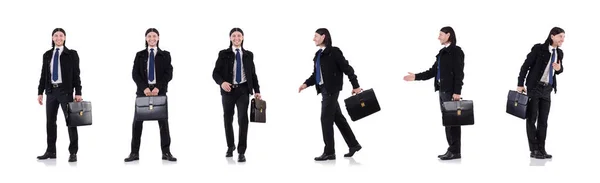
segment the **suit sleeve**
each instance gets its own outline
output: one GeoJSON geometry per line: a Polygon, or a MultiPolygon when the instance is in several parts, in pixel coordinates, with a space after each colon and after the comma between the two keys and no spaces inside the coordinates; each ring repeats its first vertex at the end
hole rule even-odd
{"type": "Polygon", "coordinates": [[[524,85],[525,78],[530,70],[531,68],[534,64],[536,60],[537,52],[536,46],[535,46],[533,47],[532,47],[531,51],[527,56],[520,70],[518,78],[518,85],[519,87],[523,87],[524,85]]]}
{"type": "Polygon", "coordinates": [[[165,52],[164,54],[165,62],[164,77],[157,83],[159,88],[159,89],[167,87],[169,82],[172,80],[173,74],[173,68],[171,60],[171,56],[169,52],[165,52]]]}
{"type": "MultiPolygon", "coordinates": [[[[46,75],[45,71],[48,66],[44,60],[45,59],[42,59],[43,61],[41,72],[40,78],[39,80],[38,91],[38,95],[42,95],[45,89],[45,75],[46,75]]],[[[45,57],[45,53],[44,56],[42,57],[45,57]]]]}
{"type": "Polygon", "coordinates": [[[342,51],[337,48],[333,48],[335,49],[331,51],[335,54],[334,57],[336,60],[337,64],[341,71],[345,73],[348,77],[349,81],[350,81],[353,88],[354,89],[359,88],[360,86],[357,79],[357,75],[356,75],[352,66],[350,66],[348,60],[347,61],[343,55],[342,51]]]}
{"type": "Polygon", "coordinates": [[[221,52],[219,52],[218,57],[215,63],[215,68],[213,70],[212,76],[217,85],[221,85],[224,81],[223,77],[220,75],[221,71],[222,61],[223,60],[221,54],[222,56],[221,52]]]}
{"type": "Polygon", "coordinates": [[[132,71],[132,77],[137,86],[137,88],[142,89],[148,88],[149,86],[147,82],[144,82],[144,80],[142,74],[144,74],[140,72],[140,69],[141,65],[139,59],[139,53],[137,53],[135,58],[134,61],[134,65],[132,71]]]}
{"type": "Polygon", "coordinates": [[[454,78],[454,89],[453,93],[456,94],[460,95],[462,90],[464,75],[464,53],[462,50],[458,50],[456,55],[455,53],[455,55],[453,67],[454,78]]]}
{"type": "Polygon", "coordinates": [[[316,77],[315,75],[316,65],[314,65],[315,64],[317,63],[315,62],[314,61],[313,67],[313,71],[311,75],[310,75],[308,79],[305,80],[304,84],[308,85],[306,86],[311,86],[316,84],[316,77]]]}
{"type": "Polygon", "coordinates": [[[423,72],[415,74],[415,80],[427,80],[433,78],[437,72],[437,62],[434,62],[434,63],[431,68],[423,72]]]}
{"type": "Polygon", "coordinates": [[[252,54],[250,54],[250,58],[252,66],[252,71],[253,85],[254,93],[260,93],[260,87],[257,76],[256,72],[256,68],[254,62],[254,55],[252,54]]]}
{"type": "Polygon", "coordinates": [[[73,86],[75,90],[75,95],[82,95],[82,88],[80,76],[80,60],[77,52],[73,50],[72,54],[72,58],[74,62],[74,66],[73,81],[73,86]]]}

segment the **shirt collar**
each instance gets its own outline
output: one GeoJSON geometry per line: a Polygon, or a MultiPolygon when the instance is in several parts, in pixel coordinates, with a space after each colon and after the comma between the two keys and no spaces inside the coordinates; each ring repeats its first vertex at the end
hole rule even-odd
{"type": "Polygon", "coordinates": [[[319,46],[317,47],[323,51],[326,49],[326,46],[319,46]]]}
{"type": "Polygon", "coordinates": [[[147,51],[150,52],[151,50],[149,49],[154,49],[154,53],[156,53],[158,51],[157,47],[148,47],[147,51]]]}
{"type": "Polygon", "coordinates": [[[243,50],[242,47],[236,47],[232,45],[231,48],[233,52],[236,52],[236,49],[240,49],[240,52],[243,50]]]}

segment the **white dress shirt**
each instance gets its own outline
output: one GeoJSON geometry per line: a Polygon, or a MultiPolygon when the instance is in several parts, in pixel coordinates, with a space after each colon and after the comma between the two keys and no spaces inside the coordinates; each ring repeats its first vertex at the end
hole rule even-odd
{"type": "Polygon", "coordinates": [[[64,46],[60,46],[53,49],[53,52],[50,64],[50,79],[52,84],[58,84],[62,83],[62,79],[61,64],[60,56],[61,56],[64,49],[64,46]],[[59,49],[58,54],[58,69],[57,71],[53,70],[54,58],[56,53],[56,49],[59,49]],[[58,72],[58,78],[55,82],[52,78],[54,72],[58,72]]]}
{"type": "Polygon", "coordinates": [[[236,67],[237,69],[237,58],[234,57],[233,71],[233,84],[238,84],[245,83],[246,81],[246,76],[244,67],[243,62],[243,51],[241,47],[238,47],[232,46],[232,51],[234,52],[234,56],[237,52],[236,49],[239,49],[241,67],[241,71],[242,75],[240,83],[238,83],[236,82],[237,72],[236,67]]]}
{"type": "MultiPolygon", "coordinates": [[[[549,83],[549,79],[553,76],[549,76],[549,68],[553,62],[552,61],[552,49],[558,49],[549,45],[549,49],[550,55],[551,53],[550,59],[547,65],[546,66],[543,74],[540,81],[545,83],[549,83]]],[[[558,50],[555,50],[555,59],[559,59],[557,54],[558,50]]],[[[556,63],[557,60],[555,60],[556,63]]]]}
{"type": "Polygon", "coordinates": [[[150,81],[151,80],[148,80],[148,84],[156,84],[156,77],[157,79],[156,72],[156,64],[157,66],[156,59],[156,55],[158,50],[157,47],[150,47],[146,50],[148,51],[149,58],[148,56],[148,61],[146,65],[147,65],[147,71],[149,72],[145,73],[149,76],[149,74],[150,72],[154,72],[154,80],[150,81]],[[150,71],[150,67],[149,69],[150,63],[150,49],[155,49],[153,50],[154,54],[154,70],[152,71],[150,71]]]}
{"type": "MultiPolygon", "coordinates": [[[[320,76],[320,82],[319,80],[318,85],[323,85],[324,83],[323,77],[322,70],[321,66],[319,66],[320,68],[320,72],[319,70],[320,76]]],[[[326,47],[319,47],[319,49],[323,49],[322,50],[320,54],[323,55],[321,54],[325,51],[326,47]]]]}

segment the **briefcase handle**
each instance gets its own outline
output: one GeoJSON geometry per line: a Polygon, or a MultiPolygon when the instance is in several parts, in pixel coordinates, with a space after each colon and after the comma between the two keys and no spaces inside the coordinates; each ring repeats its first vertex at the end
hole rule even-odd
{"type": "MultiPolygon", "coordinates": [[[[458,101],[462,101],[463,100],[462,96],[458,101]]],[[[455,101],[452,97],[451,101],[455,101]]]]}
{"type": "MultiPolygon", "coordinates": [[[[362,88],[360,88],[360,92],[353,94],[356,95],[357,95],[363,92],[364,91],[366,90],[362,88]]],[[[354,90],[353,88],[352,90],[354,90]]]]}

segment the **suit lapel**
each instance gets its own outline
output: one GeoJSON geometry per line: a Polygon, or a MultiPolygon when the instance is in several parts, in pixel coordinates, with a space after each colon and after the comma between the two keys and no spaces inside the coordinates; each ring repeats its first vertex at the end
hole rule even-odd
{"type": "Polygon", "coordinates": [[[70,65],[69,56],[69,49],[65,46],[62,48],[64,49],[60,55],[60,62],[59,60],[61,71],[61,76],[63,80],[63,84],[65,81],[66,75],[69,71],[68,69],[70,65]]]}
{"type": "Polygon", "coordinates": [[[548,63],[550,61],[551,53],[549,49],[549,45],[547,44],[543,44],[543,46],[541,50],[542,50],[542,59],[544,60],[542,60],[544,64],[544,69],[545,67],[548,63]]]}
{"type": "Polygon", "coordinates": [[[140,55],[139,57],[141,66],[141,68],[139,68],[141,73],[143,73],[142,76],[143,80],[144,79],[146,83],[148,79],[147,77],[148,73],[147,68],[148,60],[149,52],[148,54],[148,49],[144,49],[140,55]]]}
{"type": "Polygon", "coordinates": [[[145,49],[140,56],[142,57],[140,58],[142,62],[141,61],[143,68],[142,66],[142,70],[146,68],[147,68],[148,60],[149,53],[148,53],[147,49],[145,49]]]}
{"type": "Polygon", "coordinates": [[[243,67],[246,72],[243,73],[247,73],[248,69],[248,62],[249,56],[248,58],[249,53],[244,49],[242,47],[242,54],[243,52],[242,57],[243,67]]]}

